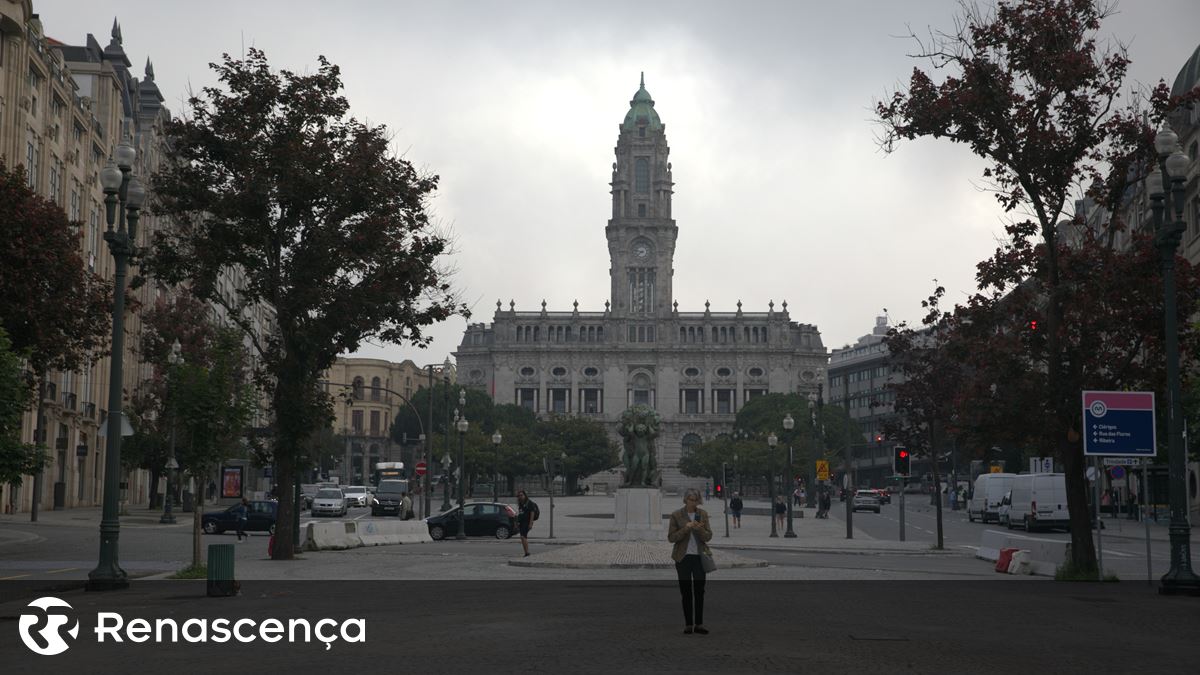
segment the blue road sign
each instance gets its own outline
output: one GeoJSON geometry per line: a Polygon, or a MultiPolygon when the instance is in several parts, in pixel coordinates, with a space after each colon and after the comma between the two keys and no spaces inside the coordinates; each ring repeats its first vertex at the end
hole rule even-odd
{"type": "Polygon", "coordinates": [[[1098,456],[1114,456],[1151,457],[1156,454],[1154,396],[1153,392],[1083,391],[1083,435],[1085,455],[1098,456]]]}

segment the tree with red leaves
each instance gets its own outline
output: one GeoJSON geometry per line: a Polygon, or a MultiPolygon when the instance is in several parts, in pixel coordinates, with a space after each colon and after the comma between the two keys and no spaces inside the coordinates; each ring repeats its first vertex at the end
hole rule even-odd
{"type": "MultiPolygon", "coordinates": [[[[0,161],[0,238],[7,243],[4,265],[0,265],[0,323],[10,336],[13,352],[25,356],[31,380],[36,381],[37,438],[43,438],[44,403],[47,376],[51,370],[74,371],[101,355],[107,345],[111,324],[107,317],[110,307],[111,285],[86,269],[81,253],[79,223],[73,223],[59,206],[33,192],[28,186],[23,166],[11,171],[0,161]]],[[[40,491],[40,466],[45,462],[39,446],[32,518],[36,520],[37,498],[40,491]]]]}
{"type": "MultiPolygon", "coordinates": [[[[1159,380],[1155,350],[1160,342],[1161,288],[1151,250],[1138,237],[1129,251],[1114,251],[1112,234],[1124,228],[1117,220],[1096,229],[1061,226],[1073,197],[1088,193],[1113,213],[1131,181],[1139,180],[1151,132],[1136,106],[1122,107],[1118,101],[1129,61],[1122,46],[1105,51],[1097,43],[1097,33],[1109,10],[1094,0],[1028,0],[998,3],[990,14],[965,4],[954,32],[933,34],[916,55],[949,74],[938,84],[924,71],[915,68],[907,89],[876,105],[887,152],[897,141],[929,136],[962,143],[990,163],[984,172],[1005,212],[1021,211],[1026,218],[1007,227],[1011,241],[978,267],[979,292],[956,312],[951,331],[971,345],[970,385],[960,401],[978,413],[996,393],[1012,402],[1004,408],[1012,433],[1053,451],[1064,464],[1071,524],[1073,566],[1084,574],[1097,572],[1088,511],[1081,438],[1080,389],[1155,385],[1159,380]]],[[[1162,84],[1151,93],[1149,116],[1154,123],[1183,99],[1172,99],[1162,84]]],[[[1179,298],[1181,316],[1196,309],[1194,298],[1179,298]]],[[[1181,263],[1178,273],[1191,280],[1195,273],[1181,263]]]]}
{"type": "MultiPolygon", "coordinates": [[[[188,118],[175,120],[166,128],[175,159],[154,177],[153,212],[171,217],[177,227],[160,235],[147,267],[153,275],[172,283],[188,282],[198,298],[220,304],[249,339],[260,369],[256,377],[271,403],[273,418],[272,456],[281,493],[290,496],[303,465],[306,442],[315,431],[330,424],[333,408],[319,381],[340,353],[353,353],[365,339],[424,345],[423,327],[467,311],[455,297],[438,262],[449,242],[434,232],[425,207],[438,178],[420,174],[411,163],[392,154],[386,128],[368,126],[349,116],[349,104],[341,92],[340,69],[322,57],[315,74],[272,71],[262,50],[250,49],[246,57],[212,64],[220,83],[189,99],[188,118]],[[265,336],[250,322],[253,307],[266,304],[274,313],[274,328],[265,336]],[[239,281],[223,291],[217,281],[230,270],[238,273],[239,281]]],[[[281,525],[273,558],[290,560],[294,551],[293,527],[281,525]]],[[[297,499],[283,498],[279,506],[279,523],[293,524],[297,499]]]]}

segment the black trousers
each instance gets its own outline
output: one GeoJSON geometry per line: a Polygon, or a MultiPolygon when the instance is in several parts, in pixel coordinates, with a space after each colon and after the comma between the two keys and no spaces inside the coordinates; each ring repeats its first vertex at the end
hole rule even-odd
{"type": "Polygon", "coordinates": [[[704,593],[706,575],[698,554],[684,555],[682,560],[676,563],[676,567],[682,599],[682,604],[686,626],[703,624],[703,615],[704,593]]]}
{"type": "Polygon", "coordinates": [[[236,525],[236,532],[238,539],[240,539],[247,536],[245,532],[246,520],[239,518],[236,525]]]}

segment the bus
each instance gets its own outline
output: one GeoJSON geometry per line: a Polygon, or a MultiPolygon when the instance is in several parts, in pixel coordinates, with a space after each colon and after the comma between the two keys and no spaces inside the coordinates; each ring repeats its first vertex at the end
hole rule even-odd
{"type": "Polygon", "coordinates": [[[403,462],[379,462],[374,465],[374,471],[372,477],[372,485],[378,487],[381,480],[388,480],[403,479],[407,478],[405,470],[405,466],[403,462]]]}

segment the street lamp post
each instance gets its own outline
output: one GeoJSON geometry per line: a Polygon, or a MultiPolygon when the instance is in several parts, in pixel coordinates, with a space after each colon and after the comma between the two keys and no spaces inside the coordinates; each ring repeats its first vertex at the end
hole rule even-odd
{"type": "Polygon", "coordinates": [[[1183,419],[1180,378],[1175,277],[1175,255],[1184,231],[1185,183],[1190,160],[1179,148],[1177,136],[1166,123],[1154,139],[1160,167],[1147,178],[1147,188],[1151,196],[1156,245],[1159,251],[1164,290],[1165,342],[1169,413],[1168,419],[1169,497],[1171,517],[1168,530],[1170,543],[1170,568],[1162,578],[1159,592],[1163,594],[1200,594],[1200,579],[1191,569],[1186,476],[1186,449],[1183,437],[1183,419]]]}
{"type": "Polygon", "coordinates": [[[442,474],[441,478],[443,486],[443,503],[440,509],[443,513],[450,510],[451,506],[450,497],[450,481],[449,468],[452,462],[452,459],[447,449],[441,461],[442,467],[442,474]]]}
{"type": "Polygon", "coordinates": [[[176,443],[177,407],[175,403],[174,380],[174,370],[182,363],[181,346],[177,338],[173,343],[168,359],[169,367],[167,377],[167,394],[171,409],[171,430],[168,459],[166,464],[167,476],[167,486],[164,501],[164,512],[160,519],[160,524],[176,524],[176,519],[172,512],[173,488],[172,479],[174,471],[178,466],[175,455],[176,443]]]}
{"type": "Polygon", "coordinates": [[[774,538],[778,537],[775,514],[775,484],[774,463],[775,457],[774,453],[778,440],[777,436],[772,432],[767,436],[767,442],[770,449],[768,461],[769,515],[771,522],[771,531],[769,537],[774,538]]]}
{"type": "Polygon", "coordinates": [[[492,436],[492,441],[494,449],[493,501],[498,503],[498,484],[499,474],[499,448],[502,441],[502,434],[498,429],[492,436]]]}
{"type": "MultiPolygon", "coordinates": [[[[100,547],[98,566],[89,572],[87,590],[114,590],[127,588],[129,584],[127,573],[119,566],[119,484],[122,417],[125,290],[128,263],[135,250],[137,224],[145,193],[140,181],[131,174],[137,151],[131,143],[128,128],[116,150],[115,159],[100,171],[100,180],[105,196],[105,212],[107,227],[104,236],[115,262],[112,317],[113,331],[111,346],[109,392],[102,519],[100,526],[100,547]]],[[[126,119],[126,126],[133,122],[126,119]]]]}
{"type": "Polygon", "coordinates": [[[465,468],[464,445],[464,438],[468,428],[468,422],[465,416],[466,395],[464,389],[460,389],[459,403],[463,411],[463,415],[457,420],[456,427],[459,437],[458,495],[458,503],[459,511],[457,540],[465,540],[465,486],[467,475],[465,468]]]}
{"type": "MultiPolygon", "coordinates": [[[[789,439],[788,450],[787,477],[791,479],[794,486],[793,467],[793,450],[790,433],[794,427],[794,420],[788,412],[783,420],[783,428],[788,434],[789,439]]],[[[787,527],[784,538],[794,538],[797,536],[793,528],[793,504],[795,500],[792,495],[787,495],[787,527]]]]}

